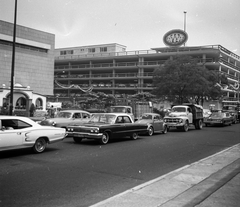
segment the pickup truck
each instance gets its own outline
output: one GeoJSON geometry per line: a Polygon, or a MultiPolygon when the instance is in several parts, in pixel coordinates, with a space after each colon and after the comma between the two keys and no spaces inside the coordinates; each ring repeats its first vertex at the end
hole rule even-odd
{"type": "Polygon", "coordinates": [[[194,104],[187,103],[182,105],[177,105],[173,106],[171,110],[164,118],[164,122],[167,124],[168,128],[168,129],[173,128],[181,129],[182,131],[186,132],[189,130],[189,126],[192,125],[194,125],[196,129],[202,129],[203,125],[203,110],[202,106],[194,104]]]}
{"type": "Polygon", "coordinates": [[[148,133],[148,126],[145,122],[144,124],[140,123],[135,123],[130,115],[126,113],[97,113],[92,115],[92,116],[88,122],[78,125],[72,125],[67,127],[68,136],[73,137],[73,139],[76,143],[80,143],[84,139],[92,139],[99,140],[101,144],[108,144],[109,140],[117,137],[121,137],[130,136],[130,138],[136,140],[138,137],[138,133],[148,133]]]}

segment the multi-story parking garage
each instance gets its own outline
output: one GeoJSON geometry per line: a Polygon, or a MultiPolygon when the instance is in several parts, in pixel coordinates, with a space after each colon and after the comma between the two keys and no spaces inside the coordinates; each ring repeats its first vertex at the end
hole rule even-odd
{"type": "Polygon", "coordinates": [[[187,55],[198,59],[198,64],[209,69],[218,71],[226,75],[229,82],[229,86],[219,85],[225,93],[224,101],[231,102],[235,102],[239,101],[239,87],[240,65],[240,57],[220,45],[215,45],[191,47],[175,47],[153,48],[151,50],[131,51],[127,51],[125,46],[117,44],[108,44],[104,45],[97,45],[80,47],[55,49],[55,77],[56,83],[54,89],[55,97],[62,101],[78,97],[86,91],[92,90],[94,92],[103,92],[107,94],[112,94],[118,97],[126,97],[133,94],[144,92],[151,92],[152,88],[153,71],[161,65],[167,60],[177,55],[187,55]]]}

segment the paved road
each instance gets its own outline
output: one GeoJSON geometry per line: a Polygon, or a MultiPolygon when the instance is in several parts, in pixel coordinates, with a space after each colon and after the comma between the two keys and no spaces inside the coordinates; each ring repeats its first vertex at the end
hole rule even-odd
{"type": "Polygon", "coordinates": [[[113,141],[106,146],[102,146],[95,142],[90,140],[85,141],[80,144],[75,144],[70,137],[62,142],[50,145],[45,153],[36,155],[27,150],[22,150],[0,153],[0,202],[1,206],[36,206],[47,207],[64,206],[89,206],[144,183],[177,169],[195,162],[218,152],[239,143],[239,124],[226,127],[208,127],[201,130],[191,130],[187,133],[175,131],[170,132],[165,135],[160,134],[149,137],[142,136],[139,140],[120,139],[113,141]]]}

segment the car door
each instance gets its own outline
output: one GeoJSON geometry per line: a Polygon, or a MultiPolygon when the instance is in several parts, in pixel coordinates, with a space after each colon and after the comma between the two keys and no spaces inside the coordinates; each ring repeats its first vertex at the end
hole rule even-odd
{"type": "Polygon", "coordinates": [[[113,131],[111,132],[117,136],[120,135],[122,136],[125,136],[126,132],[126,129],[124,121],[124,116],[117,116],[115,123],[111,130],[113,131]]]}
{"type": "Polygon", "coordinates": [[[81,124],[87,122],[89,120],[90,116],[89,114],[82,112],[84,113],[79,112],[75,112],[73,115],[73,119],[72,120],[73,124],[81,124]]]}
{"type": "Polygon", "coordinates": [[[153,118],[153,123],[154,131],[161,131],[163,127],[162,128],[163,122],[163,120],[161,120],[159,115],[154,115],[153,118]]]}
{"type": "Polygon", "coordinates": [[[22,129],[19,129],[18,126],[18,120],[14,119],[3,119],[5,120],[1,120],[1,127],[2,127],[0,131],[0,149],[11,149],[18,148],[22,147],[24,139],[24,133],[22,133],[22,129]]]}

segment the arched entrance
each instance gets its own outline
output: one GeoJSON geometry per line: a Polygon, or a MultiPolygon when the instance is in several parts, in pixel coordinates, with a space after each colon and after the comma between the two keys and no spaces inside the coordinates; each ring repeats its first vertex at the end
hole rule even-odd
{"type": "MultiPolygon", "coordinates": [[[[32,102],[32,101],[26,93],[19,91],[13,93],[13,113],[14,115],[23,116],[29,116],[29,107],[32,102]]],[[[7,104],[8,108],[9,107],[10,99],[10,92],[9,92],[4,99],[3,102],[7,104]]]]}

